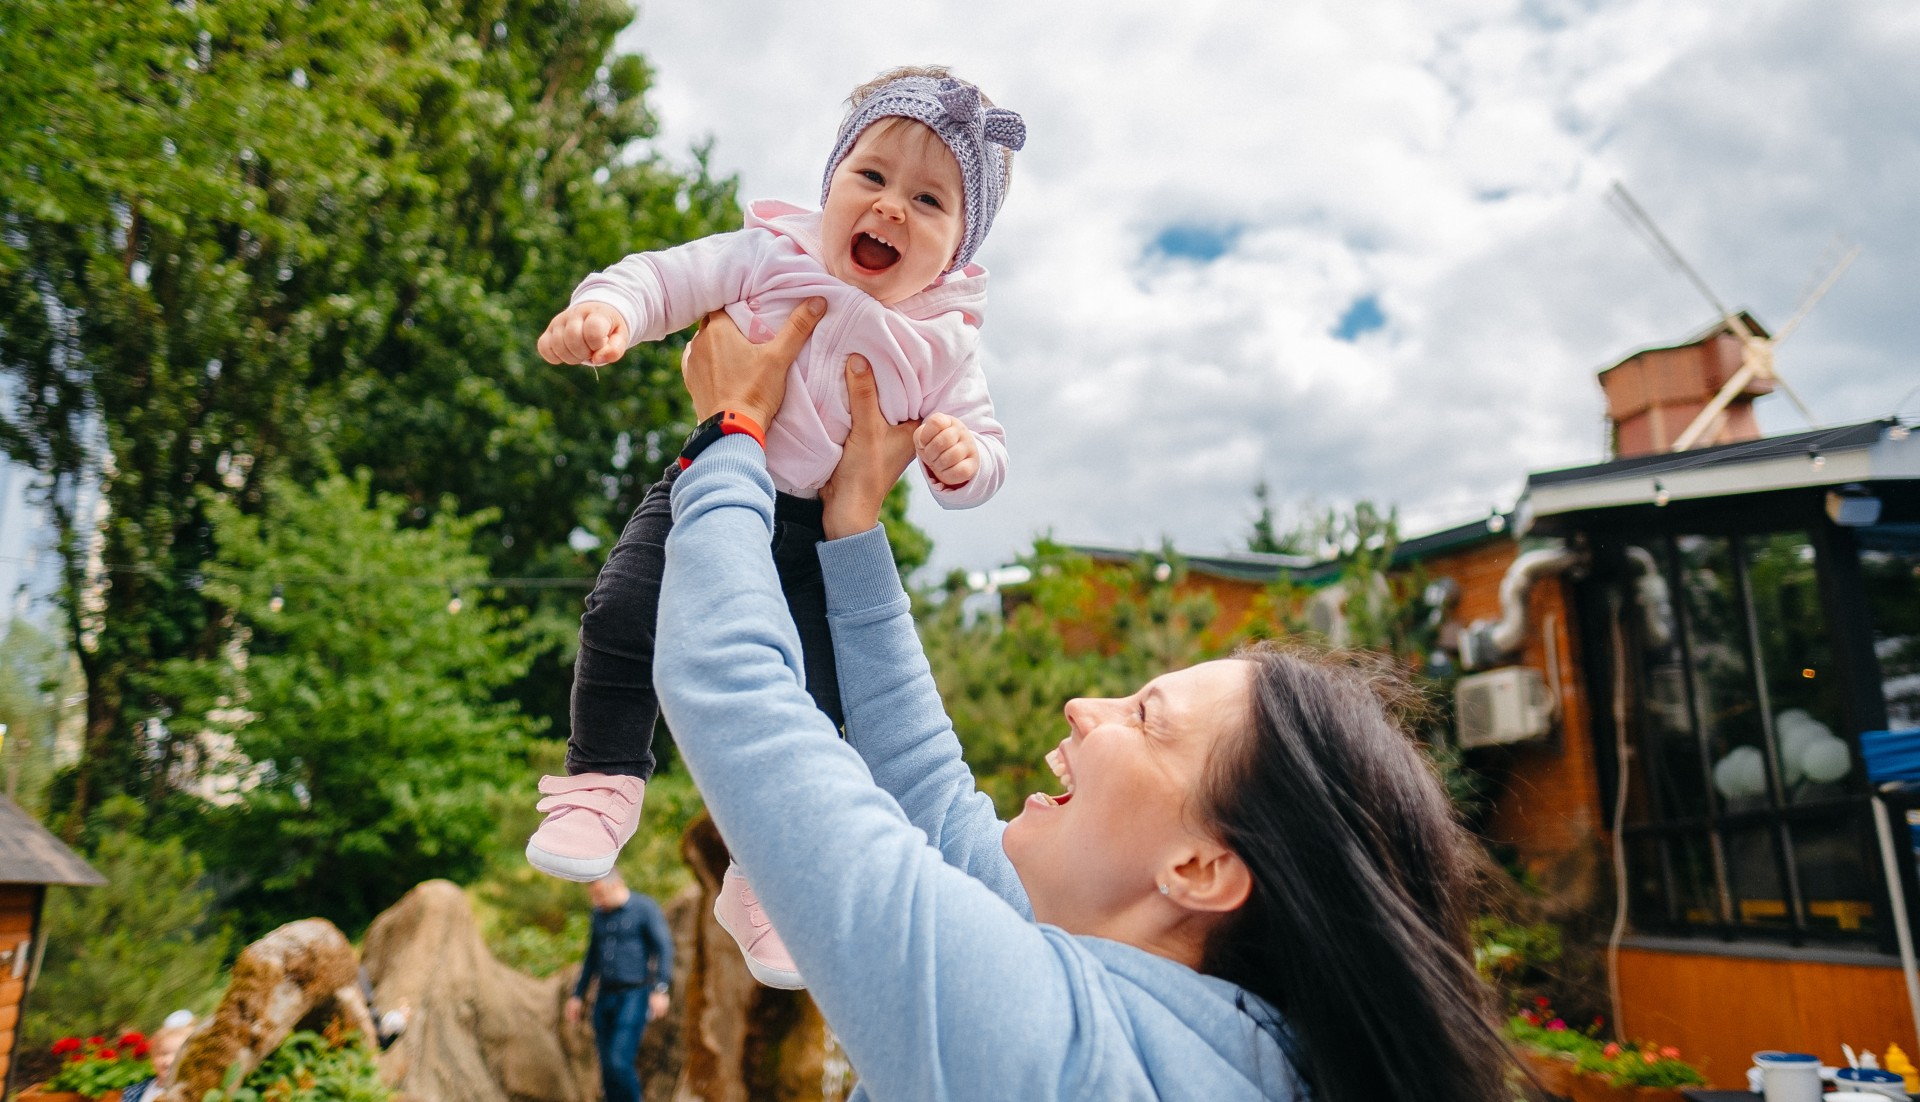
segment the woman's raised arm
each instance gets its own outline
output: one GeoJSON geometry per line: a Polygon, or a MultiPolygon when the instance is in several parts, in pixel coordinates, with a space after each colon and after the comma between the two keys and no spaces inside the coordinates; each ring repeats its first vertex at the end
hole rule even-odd
{"type": "Polygon", "coordinates": [[[857,355],[848,362],[846,382],[853,424],[834,475],[823,490],[830,540],[819,545],[848,740],[860,753],[880,785],[953,865],[971,874],[1029,917],[1031,906],[1000,843],[1004,828],[989,798],[978,790],[938,693],[879,516],[882,501],[913,457],[912,424],[889,425],[879,411],[876,383],[857,355]]]}

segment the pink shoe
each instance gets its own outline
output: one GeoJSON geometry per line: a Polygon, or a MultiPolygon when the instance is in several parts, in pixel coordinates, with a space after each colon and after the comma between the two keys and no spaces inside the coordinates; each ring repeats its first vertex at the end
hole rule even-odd
{"type": "Polygon", "coordinates": [[[635,832],[646,784],[637,777],[585,773],[569,777],[543,776],[538,787],[543,796],[535,808],[548,814],[527,844],[526,857],[534,867],[556,877],[581,882],[597,881],[612,871],[619,851],[635,832]]]}
{"type": "Polygon", "coordinates": [[[746,877],[730,862],[724,876],[714,908],[715,918],[739,945],[750,973],[763,985],[779,989],[802,990],[806,985],[779,936],[766,916],[746,877]]]}

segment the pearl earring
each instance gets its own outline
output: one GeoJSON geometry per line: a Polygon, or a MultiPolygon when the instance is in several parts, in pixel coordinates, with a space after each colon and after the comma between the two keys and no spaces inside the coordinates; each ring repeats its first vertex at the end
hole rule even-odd
{"type": "Polygon", "coordinates": [[[1158,883],[1158,887],[1159,893],[1165,896],[1169,894],[1169,888],[1167,884],[1163,883],[1158,883]]]}

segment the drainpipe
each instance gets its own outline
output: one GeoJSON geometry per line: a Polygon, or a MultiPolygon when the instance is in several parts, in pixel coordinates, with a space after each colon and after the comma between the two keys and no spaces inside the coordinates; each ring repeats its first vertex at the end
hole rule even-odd
{"type": "Polygon", "coordinates": [[[1497,620],[1476,621],[1462,634],[1459,649],[1463,669],[1474,670],[1495,666],[1520,651],[1526,639],[1528,598],[1534,584],[1542,578],[1560,574],[1583,560],[1583,555],[1561,544],[1525,552],[1511,564],[1500,584],[1501,617],[1497,620]]]}

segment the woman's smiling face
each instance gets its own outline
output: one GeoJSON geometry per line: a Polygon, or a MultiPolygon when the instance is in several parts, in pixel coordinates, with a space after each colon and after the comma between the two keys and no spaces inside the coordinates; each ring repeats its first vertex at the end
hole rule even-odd
{"type": "Polygon", "coordinates": [[[951,265],[964,233],[964,194],[960,169],[952,153],[932,130],[913,120],[889,116],[866,128],[832,174],[822,216],[822,247],[828,272],[889,307],[927,288],[951,265]]]}
{"type": "Polygon", "coordinates": [[[1157,677],[1127,698],[1074,700],[1064,707],[1069,734],[1047,760],[1069,791],[1061,798],[1035,792],[1005,831],[1002,845],[1027,891],[1036,920],[1057,925],[1070,932],[1111,936],[1115,920],[1156,895],[1167,871],[1204,839],[1192,810],[1203,789],[1209,764],[1217,750],[1245,732],[1250,722],[1251,663],[1233,659],[1210,662],[1157,677]]]}

